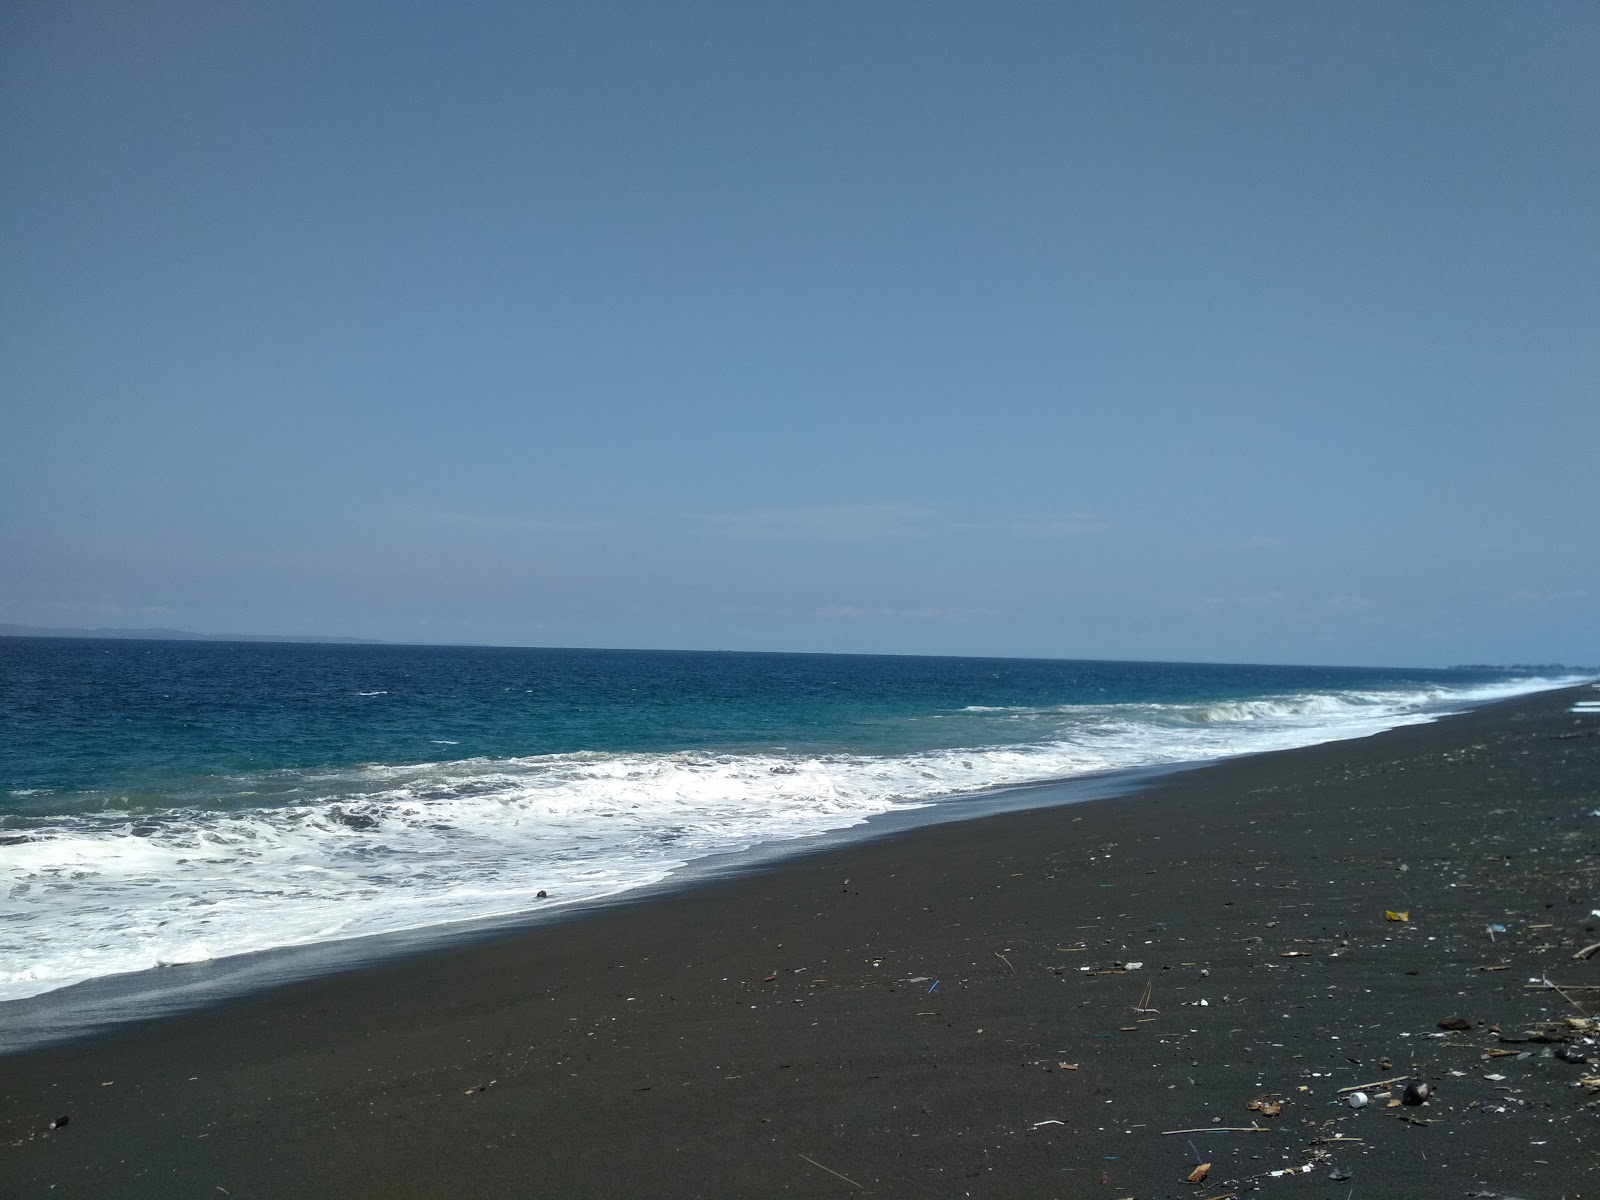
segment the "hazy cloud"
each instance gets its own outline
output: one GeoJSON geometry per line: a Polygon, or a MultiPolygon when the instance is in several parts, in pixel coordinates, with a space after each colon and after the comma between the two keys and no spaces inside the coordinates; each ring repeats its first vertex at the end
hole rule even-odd
{"type": "Polygon", "coordinates": [[[1110,522],[1096,514],[1080,512],[1058,514],[1017,516],[991,521],[966,521],[953,524],[951,529],[963,532],[992,532],[1020,539],[1048,539],[1077,537],[1103,532],[1111,527],[1110,522]]]}
{"type": "Polygon", "coordinates": [[[817,609],[815,615],[824,620],[870,621],[895,620],[946,622],[958,622],[997,615],[997,610],[977,607],[945,606],[929,606],[913,608],[869,607],[841,604],[828,604],[817,609]]]}
{"type": "Polygon", "coordinates": [[[410,523],[463,531],[479,531],[495,533],[584,533],[619,528],[618,522],[603,520],[554,518],[485,513],[473,513],[441,510],[399,509],[392,511],[392,515],[410,523]]]}
{"type": "Polygon", "coordinates": [[[851,541],[912,536],[927,532],[932,514],[929,510],[906,504],[831,504],[799,507],[756,509],[743,512],[702,515],[696,518],[706,531],[720,536],[754,540],[793,541],[851,541]]]}

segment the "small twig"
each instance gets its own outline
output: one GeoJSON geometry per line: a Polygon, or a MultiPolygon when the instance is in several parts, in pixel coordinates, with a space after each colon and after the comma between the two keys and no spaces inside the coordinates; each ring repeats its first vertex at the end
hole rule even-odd
{"type": "Polygon", "coordinates": [[[799,1154],[799,1157],[811,1164],[845,1181],[860,1190],[866,1190],[864,1186],[844,1175],[826,1166],[804,1154],[799,1154]]]}
{"type": "Polygon", "coordinates": [[[1385,1087],[1391,1084],[1408,1081],[1416,1077],[1412,1074],[1407,1074],[1377,1081],[1349,1086],[1337,1089],[1337,1094],[1343,1094],[1370,1088],[1385,1087]]]}
{"type": "Polygon", "coordinates": [[[1572,957],[1573,961],[1583,961],[1593,956],[1596,952],[1600,952],[1600,942],[1586,946],[1574,953],[1572,957]]]}
{"type": "Polygon", "coordinates": [[[1565,990],[1561,986],[1551,983],[1551,987],[1565,1000],[1574,1007],[1586,1018],[1590,1016],[1586,1009],[1580,1004],[1565,990]]]}
{"type": "MultiPolygon", "coordinates": [[[[1547,979],[1542,980],[1523,984],[1524,990],[1554,990],[1559,986],[1547,979]]],[[[1558,985],[1568,991],[1600,991],[1600,985],[1582,985],[1566,984],[1568,985],[1558,985]]]]}
{"type": "Polygon", "coordinates": [[[1016,974],[1015,968],[1004,955],[998,952],[995,952],[996,956],[1000,958],[1008,967],[1011,971],[1012,974],[1016,974]]]}
{"type": "Polygon", "coordinates": [[[1149,980],[1146,984],[1139,1000],[1134,1007],[1134,1011],[1142,1013],[1158,1013],[1159,1011],[1150,1007],[1153,990],[1153,980],[1149,980]]]}
{"type": "Polygon", "coordinates": [[[1198,1128],[1163,1131],[1162,1136],[1223,1132],[1245,1132],[1258,1133],[1271,1132],[1270,1128],[1258,1125],[1253,1125],[1249,1127],[1225,1127],[1215,1126],[1198,1128]]]}

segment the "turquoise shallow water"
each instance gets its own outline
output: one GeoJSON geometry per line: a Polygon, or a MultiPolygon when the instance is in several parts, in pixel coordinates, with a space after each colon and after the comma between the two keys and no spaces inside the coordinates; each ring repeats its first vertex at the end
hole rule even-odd
{"type": "Polygon", "coordinates": [[[879,814],[928,812],[1000,787],[1206,759],[1362,734],[1554,682],[1492,671],[1429,671],[900,657],[0,638],[0,999],[31,995],[97,977],[266,949],[423,928],[594,899],[656,882],[695,859],[856,826],[879,814]]]}

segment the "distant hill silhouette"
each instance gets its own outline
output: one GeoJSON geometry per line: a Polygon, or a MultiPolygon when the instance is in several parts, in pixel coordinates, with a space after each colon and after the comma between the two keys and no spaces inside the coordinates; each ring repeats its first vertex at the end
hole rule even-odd
{"type": "Polygon", "coordinates": [[[383,644],[382,640],[350,637],[299,635],[225,634],[209,634],[165,628],[55,628],[0,623],[0,637],[45,637],[177,641],[262,642],[307,643],[383,644]]]}

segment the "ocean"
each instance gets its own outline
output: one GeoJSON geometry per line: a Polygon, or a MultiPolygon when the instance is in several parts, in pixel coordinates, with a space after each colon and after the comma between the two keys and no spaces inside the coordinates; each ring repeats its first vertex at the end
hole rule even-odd
{"type": "Polygon", "coordinates": [[[444,940],[484,919],[549,915],[653,885],[731,853],[778,853],[816,838],[986,811],[986,801],[1028,784],[1096,778],[1365,735],[1511,695],[1577,681],[1492,670],[1414,670],[838,655],[0,638],[0,1001],[15,1001],[107,977],[404,931],[444,940]]]}

